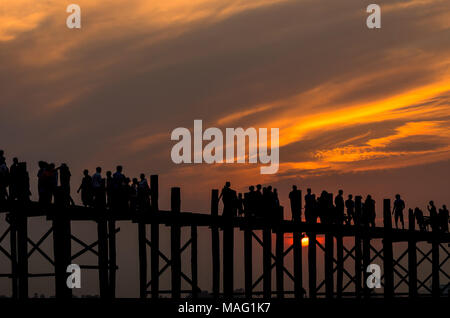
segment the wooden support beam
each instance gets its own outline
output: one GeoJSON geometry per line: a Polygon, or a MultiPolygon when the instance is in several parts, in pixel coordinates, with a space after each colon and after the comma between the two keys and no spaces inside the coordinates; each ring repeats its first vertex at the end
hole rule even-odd
{"type": "Polygon", "coordinates": [[[244,230],[244,259],[245,293],[245,298],[252,298],[252,286],[253,282],[252,261],[252,231],[249,226],[249,224],[247,224],[244,230]]]}
{"type": "Polygon", "coordinates": [[[317,281],[316,268],[316,234],[313,232],[308,232],[307,235],[309,239],[308,250],[308,263],[309,285],[309,298],[314,299],[316,298],[317,281]]]}
{"type": "Polygon", "coordinates": [[[337,267],[336,288],[336,292],[337,298],[342,298],[343,288],[343,273],[344,268],[343,255],[344,251],[343,246],[343,238],[341,235],[337,235],[339,236],[336,236],[336,255],[337,267]]]}
{"type": "Polygon", "coordinates": [[[11,213],[9,214],[10,220],[10,243],[11,265],[11,272],[12,294],[12,298],[17,300],[18,296],[18,280],[17,257],[17,238],[16,221],[13,214],[11,213]]]}
{"type": "MultiPolygon", "coordinates": [[[[158,222],[154,222],[150,224],[151,232],[151,242],[152,244],[150,252],[151,264],[151,295],[153,299],[159,299],[159,275],[160,277],[159,268],[159,238],[160,226],[158,222]]],[[[156,214],[159,210],[159,186],[158,175],[151,175],[150,179],[150,183],[151,207],[151,212],[156,214]]]]}
{"type": "Polygon", "coordinates": [[[263,298],[267,299],[271,298],[271,269],[272,271],[271,260],[272,253],[271,230],[268,225],[264,227],[263,231],[263,298]]]}
{"type": "MultiPolygon", "coordinates": [[[[146,298],[147,292],[147,252],[146,225],[142,220],[138,224],[138,238],[139,260],[139,282],[140,298],[146,298]]],[[[152,248],[153,251],[153,245],[152,248]]]]}
{"type": "Polygon", "coordinates": [[[333,298],[334,285],[333,279],[334,281],[333,268],[333,264],[334,246],[333,235],[331,234],[326,234],[325,237],[325,256],[324,254],[325,262],[325,281],[326,297],[329,299],[333,298]]]}
{"type": "Polygon", "coordinates": [[[438,237],[439,233],[439,229],[436,224],[438,220],[432,220],[432,225],[433,238],[431,243],[432,257],[432,298],[440,298],[440,280],[439,276],[440,270],[439,243],[439,239],[438,237]]]}
{"type": "MultiPolygon", "coordinates": [[[[212,283],[213,297],[217,299],[219,297],[220,289],[220,250],[219,229],[216,223],[211,226],[211,232],[212,238],[211,242],[212,246],[212,283]]],[[[217,217],[218,213],[219,194],[217,189],[212,189],[211,206],[211,215],[217,217]]]]}
{"type": "Polygon", "coordinates": [[[108,222],[108,230],[109,264],[109,286],[110,298],[112,299],[116,297],[116,268],[117,264],[116,255],[116,223],[113,219],[108,222]]]}
{"type": "Polygon", "coordinates": [[[364,277],[363,283],[364,289],[363,287],[364,292],[364,296],[365,298],[369,298],[370,296],[371,290],[372,289],[368,288],[367,281],[368,278],[370,273],[367,272],[367,269],[370,264],[370,244],[371,240],[370,236],[366,233],[363,237],[363,273],[364,273],[363,277],[364,277]]]}
{"type": "Polygon", "coordinates": [[[194,299],[198,297],[198,243],[197,226],[192,224],[191,229],[191,269],[192,291],[192,296],[194,299]]]}
{"type": "Polygon", "coordinates": [[[18,279],[19,291],[18,293],[19,299],[28,299],[28,262],[27,223],[27,216],[22,214],[26,211],[14,211],[15,214],[17,235],[17,247],[18,251],[17,255],[18,259],[18,279]]]}
{"type": "Polygon", "coordinates": [[[295,299],[299,299],[303,298],[303,286],[302,267],[303,269],[302,262],[302,246],[301,242],[302,238],[302,234],[299,232],[293,232],[293,263],[294,269],[293,267],[294,277],[294,289],[295,299]]]}
{"type": "Polygon", "coordinates": [[[57,299],[70,299],[72,296],[72,290],[67,287],[66,282],[68,275],[66,272],[67,268],[71,263],[71,229],[70,220],[63,215],[56,215],[53,221],[53,242],[54,252],[55,274],[55,295],[57,299]]]}
{"type": "Polygon", "coordinates": [[[413,236],[415,229],[415,217],[412,209],[410,208],[408,218],[409,226],[409,230],[411,234],[408,243],[408,270],[409,278],[408,282],[409,290],[409,298],[413,298],[417,297],[417,260],[416,241],[413,236]]]}
{"type": "Polygon", "coordinates": [[[234,267],[234,227],[230,224],[227,223],[232,221],[227,219],[223,229],[223,288],[225,297],[232,297],[233,293],[234,267]]]}
{"type": "Polygon", "coordinates": [[[97,221],[98,241],[99,242],[98,247],[99,284],[100,290],[100,298],[104,299],[110,296],[109,288],[108,265],[108,245],[107,222],[104,218],[97,221]]]}
{"type": "Polygon", "coordinates": [[[393,297],[394,293],[394,286],[393,263],[393,256],[392,233],[392,229],[391,208],[390,199],[384,199],[383,204],[383,209],[384,227],[385,233],[383,241],[384,280],[384,294],[385,298],[389,299],[393,297]]]}
{"type": "MultiPolygon", "coordinates": [[[[361,298],[362,278],[362,254],[361,241],[361,237],[358,230],[355,236],[355,269],[355,295],[357,298],[361,298]]],[[[354,221],[356,226],[360,227],[359,222],[362,211],[362,196],[355,196],[355,214],[356,218],[354,221]]]]}
{"type": "MultiPolygon", "coordinates": [[[[284,233],[281,231],[277,231],[276,236],[276,280],[277,298],[281,299],[284,298],[284,241],[284,233]]],[[[280,207],[279,216],[282,221],[284,217],[283,207],[280,207]]]]}
{"type": "MultiPolygon", "coordinates": [[[[181,239],[181,229],[179,224],[172,224],[171,227],[171,276],[172,294],[172,298],[177,299],[181,298],[181,253],[180,249],[181,239]]],[[[180,213],[181,198],[180,197],[180,188],[174,186],[171,190],[171,212],[174,216],[180,213]]]]}

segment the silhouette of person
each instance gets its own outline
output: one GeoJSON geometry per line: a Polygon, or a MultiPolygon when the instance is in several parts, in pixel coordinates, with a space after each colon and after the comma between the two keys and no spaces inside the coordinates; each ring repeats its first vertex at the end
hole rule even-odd
{"type": "Polygon", "coordinates": [[[127,191],[129,180],[126,184],[126,179],[123,173],[123,167],[120,165],[116,167],[116,171],[113,175],[112,182],[112,205],[114,209],[120,209],[120,207],[126,208],[125,207],[127,204],[127,195],[128,195],[127,191]]]}
{"type": "Polygon", "coordinates": [[[332,219],[332,201],[330,202],[329,198],[329,194],[327,191],[323,190],[320,196],[317,201],[317,212],[319,213],[316,213],[320,219],[321,224],[322,223],[330,223],[332,219]]]}
{"type": "Polygon", "coordinates": [[[345,206],[343,195],[343,190],[339,190],[338,193],[338,194],[335,198],[334,203],[335,201],[336,217],[336,223],[341,224],[343,223],[345,215],[344,216],[345,206]]]}
{"type": "Polygon", "coordinates": [[[69,167],[64,163],[63,163],[56,169],[59,170],[59,176],[61,191],[63,198],[64,205],[69,205],[67,204],[75,205],[70,193],[71,191],[70,185],[71,173],[69,167]]]}
{"type": "Polygon", "coordinates": [[[432,229],[433,230],[438,230],[438,223],[439,225],[438,218],[437,210],[436,208],[433,201],[430,201],[429,203],[429,207],[428,205],[427,208],[430,214],[430,221],[432,229]]]}
{"type": "Polygon", "coordinates": [[[255,216],[255,203],[256,205],[255,199],[256,191],[255,193],[255,188],[252,184],[252,186],[249,186],[249,192],[245,193],[244,196],[244,212],[246,217],[250,217],[255,216]]]}
{"type": "Polygon", "coordinates": [[[4,151],[0,149],[0,207],[4,206],[9,198],[7,189],[9,184],[10,179],[10,175],[9,170],[6,164],[6,159],[4,156],[4,151]]]}
{"type": "Polygon", "coordinates": [[[419,226],[420,231],[426,231],[426,224],[425,226],[423,211],[417,207],[416,207],[414,211],[414,215],[417,221],[417,223],[419,226]]]}
{"type": "Polygon", "coordinates": [[[9,172],[9,200],[13,201],[17,199],[18,199],[18,189],[19,173],[20,175],[19,168],[19,161],[17,157],[13,158],[13,163],[10,167],[9,172]]]}
{"type": "Polygon", "coordinates": [[[348,198],[345,202],[345,206],[347,210],[347,225],[351,225],[351,224],[352,218],[354,223],[356,226],[355,213],[355,202],[353,201],[353,197],[351,193],[350,195],[349,193],[348,198]]]}
{"type": "Polygon", "coordinates": [[[150,189],[146,177],[145,179],[145,174],[141,173],[140,175],[140,179],[138,185],[138,194],[137,192],[138,198],[138,210],[141,211],[148,211],[150,208],[150,196],[149,198],[150,193],[150,189]]]}
{"type": "Polygon", "coordinates": [[[239,216],[243,216],[244,212],[244,202],[243,198],[242,193],[239,193],[238,196],[236,203],[237,205],[237,211],[239,216]]]}
{"type": "Polygon", "coordinates": [[[133,178],[132,181],[132,183],[129,189],[129,194],[130,210],[133,212],[137,211],[137,209],[138,203],[137,205],[138,199],[138,191],[139,183],[137,178],[133,178]]]}
{"type": "Polygon", "coordinates": [[[92,176],[93,201],[96,208],[104,208],[105,204],[105,184],[104,180],[101,175],[102,170],[101,167],[97,167],[95,172],[92,176]]]}
{"type": "Polygon", "coordinates": [[[39,203],[44,205],[47,201],[48,191],[46,187],[45,177],[44,174],[47,167],[47,163],[43,161],[39,161],[38,163],[39,169],[37,174],[38,180],[38,189],[39,203]]]}
{"type": "Polygon", "coordinates": [[[396,194],[396,200],[394,201],[394,205],[392,213],[394,215],[395,219],[395,225],[398,230],[398,222],[399,218],[402,225],[402,229],[404,229],[404,222],[403,215],[403,211],[405,208],[405,202],[402,200],[400,195],[398,194],[396,194]]]}
{"type": "Polygon", "coordinates": [[[278,208],[280,207],[280,203],[278,193],[277,187],[276,189],[275,187],[273,191],[274,205],[277,209],[278,208]]]}
{"type": "Polygon", "coordinates": [[[376,211],[375,210],[375,202],[372,198],[371,195],[367,195],[363,208],[363,216],[364,224],[371,227],[375,228],[376,211]]]}
{"type": "Polygon", "coordinates": [[[44,174],[46,179],[47,179],[50,195],[48,203],[50,204],[53,196],[55,195],[58,183],[58,173],[56,169],[56,167],[54,163],[49,163],[48,168],[44,174]]]}
{"type": "Polygon", "coordinates": [[[255,205],[255,216],[260,217],[262,217],[264,213],[263,210],[263,201],[262,186],[259,184],[257,184],[255,194],[255,201],[254,199],[255,205]]]}
{"type": "Polygon", "coordinates": [[[440,208],[439,211],[439,215],[440,225],[441,231],[446,233],[449,231],[448,227],[449,219],[449,211],[446,206],[447,205],[443,205],[441,210],[440,208]]]}
{"type": "Polygon", "coordinates": [[[113,182],[112,173],[111,171],[107,171],[106,176],[106,187],[107,201],[107,205],[110,209],[112,205],[113,187],[113,182]]]}
{"type": "Polygon", "coordinates": [[[77,191],[78,194],[81,190],[81,196],[82,202],[85,207],[88,207],[92,206],[93,193],[93,189],[92,178],[89,174],[89,172],[86,168],[83,172],[84,178],[83,176],[82,182],[80,186],[77,191]]]}
{"type": "Polygon", "coordinates": [[[219,197],[219,201],[222,197],[222,201],[224,206],[222,215],[225,217],[231,217],[235,215],[234,211],[235,209],[236,191],[234,191],[231,187],[231,183],[227,181],[221,192],[220,196],[219,197]]]}
{"type": "Polygon", "coordinates": [[[306,222],[312,223],[316,223],[317,219],[316,206],[316,199],[315,194],[311,194],[311,188],[307,188],[307,193],[305,196],[305,218],[306,222]]]}
{"type": "Polygon", "coordinates": [[[297,221],[301,221],[301,191],[297,189],[297,185],[292,185],[292,190],[289,194],[291,209],[292,220],[297,221]]]}
{"type": "Polygon", "coordinates": [[[17,199],[21,202],[26,202],[30,201],[30,194],[31,196],[30,188],[29,175],[27,169],[26,163],[25,162],[21,162],[19,163],[18,163],[16,179],[16,191],[17,199]]]}

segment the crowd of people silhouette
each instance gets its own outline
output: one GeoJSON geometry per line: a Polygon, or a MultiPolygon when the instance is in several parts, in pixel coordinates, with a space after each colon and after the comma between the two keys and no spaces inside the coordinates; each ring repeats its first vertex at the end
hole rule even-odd
{"type": "MultiPolygon", "coordinates": [[[[81,199],[83,206],[99,209],[106,209],[120,211],[150,211],[151,205],[150,187],[144,174],[140,174],[139,178],[130,179],[123,174],[123,167],[119,165],[114,173],[107,171],[105,179],[102,175],[102,167],[97,167],[95,172],[92,176],[87,169],[83,171],[83,179],[76,192],[81,194],[81,199]]],[[[340,189],[333,203],[333,195],[323,190],[318,198],[309,187],[304,198],[304,221],[308,223],[323,223],[375,227],[376,214],[375,201],[368,195],[357,210],[352,193],[344,201],[344,191],[340,189]]],[[[226,182],[219,196],[223,203],[223,217],[242,217],[274,219],[281,219],[280,202],[277,189],[270,186],[264,187],[260,184],[248,187],[249,191],[243,194],[232,189],[230,182],[226,182]]],[[[75,204],[71,196],[70,184],[71,174],[69,167],[64,162],[58,167],[53,163],[38,161],[39,170],[37,175],[39,203],[44,206],[54,204],[67,206],[75,204]]],[[[12,165],[8,168],[3,150],[0,150],[0,207],[9,202],[26,202],[31,200],[30,181],[26,163],[13,158],[12,165]]],[[[427,231],[429,226],[433,229],[448,233],[449,212],[445,204],[438,210],[432,200],[428,206],[429,216],[425,216],[421,208],[409,209],[410,213],[414,216],[421,231],[427,231]]],[[[289,197],[292,217],[294,221],[302,222],[302,204],[301,191],[293,184],[289,197]]],[[[396,194],[392,212],[394,216],[396,229],[400,224],[404,230],[404,219],[403,215],[406,205],[399,194],[396,194]]]]}

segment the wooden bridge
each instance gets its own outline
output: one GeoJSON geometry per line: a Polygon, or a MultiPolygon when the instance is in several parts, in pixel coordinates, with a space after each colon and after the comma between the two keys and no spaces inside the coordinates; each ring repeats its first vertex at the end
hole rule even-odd
{"type": "MultiPolygon", "coordinates": [[[[329,299],[382,297],[389,298],[404,296],[444,298],[443,290],[450,282],[448,267],[450,234],[436,231],[422,232],[415,229],[415,217],[409,214],[409,229],[401,230],[392,228],[390,199],[385,199],[383,203],[383,227],[373,228],[335,224],[308,223],[284,219],[282,206],[277,215],[269,220],[243,217],[227,218],[219,215],[219,190],[212,190],[210,214],[181,212],[180,188],[171,188],[171,211],[160,210],[158,206],[158,176],[152,175],[151,180],[151,211],[144,213],[125,211],[120,213],[77,206],[62,206],[52,205],[45,208],[35,202],[11,204],[3,208],[9,228],[0,236],[0,244],[8,235],[10,239],[9,250],[0,245],[0,251],[11,264],[11,273],[1,273],[0,277],[9,278],[12,285],[12,298],[25,299],[29,297],[28,278],[50,276],[55,278],[55,298],[70,299],[73,293],[66,285],[67,274],[65,269],[78,257],[89,252],[95,254],[98,259],[98,266],[80,266],[98,271],[100,297],[107,299],[115,298],[117,262],[116,234],[121,230],[115,226],[117,221],[128,221],[136,224],[139,248],[139,297],[156,299],[167,293],[175,300],[185,296],[197,298],[201,291],[198,281],[198,227],[205,227],[211,234],[212,285],[207,288],[214,298],[230,298],[235,297],[292,298],[301,299],[307,297],[313,299],[324,297],[329,299]],[[233,287],[234,268],[234,241],[236,230],[243,235],[244,293],[238,294],[233,287]],[[97,225],[97,241],[89,245],[71,233],[71,221],[94,221],[97,225]],[[375,293],[364,284],[368,274],[365,269],[376,259],[382,260],[383,274],[381,278],[383,293],[375,293]],[[45,217],[52,225],[36,243],[28,237],[28,217],[45,217]],[[38,252],[53,266],[54,271],[50,273],[29,273],[30,256],[38,252]],[[263,273],[254,280],[253,239],[261,245],[263,273]],[[160,251],[160,226],[168,227],[170,231],[170,256],[160,251]],[[318,281],[317,248],[324,252],[324,281],[318,281]],[[160,289],[160,275],[170,268],[171,274],[171,289],[165,290],[160,289]],[[190,274],[182,271],[181,254],[190,248],[190,274]],[[422,280],[418,279],[418,266],[425,262],[431,262],[431,272],[422,280]],[[53,238],[53,259],[40,247],[49,237],[53,238]],[[399,255],[394,255],[394,245],[399,242],[407,243],[407,249],[399,255]],[[190,228],[190,236],[186,243],[181,244],[181,227],[190,228]],[[292,271],[287,270],[285,263],[286,256],[292,252],[292,271]],[[72,255],[71,246],[73,240],[84,248],[72,255]],[[307,248],[307,269],[303,270],[302,248],[307,248]],[[292,280],[293,290],[285,290],[285,278],[292,280]],[[302,247],[301,240],[305,233],[310,241],[307,247],[302,247]],[[292,233],[292,244],[286,247],[286,233],[292,233]],[[382,239],[382,248],[377,251],[372,242],[382,239]],[[408,293],[398,292],[400,285],[407,283],[408,293]],[[181,290],[182,280],[187,282],[191,289],[181,290]],[[424,242],[429,250],[417,247],[418,242],[424,242]],[[304,271],[308,277],[308,288],[303,283],[304,271]],[[324,243],[319,242],[317,235],[325,235],[324,243]],[[349,271],[344,265],[350,262],[354,271],[349,271]],[[352,242],[351,246],[345,246],[344,238],[352,242]],[[407,266],[401,265],[401,260],[407,257],[407,266]],[[275,235],[275,248],[272,247],[272,235],[275,235]],[[262,282],[262,292],[255,289],[262,282]],[[400,280],[395,284],[394,278],[396,274],[400,280]],[[220,230],[224,234],[220,242],[220,230]],[[256,233],[262,231],[262,239],[256,233]],[[272,286],[272,274],[276,283],[272,286]],[[166,263],[160,267],[161,259],[166,263]],[[221,266],[223,275],[221,287],[221,266]]],[[[355,197],[356,213],[361,213],[361,197],[355,197]]]]}

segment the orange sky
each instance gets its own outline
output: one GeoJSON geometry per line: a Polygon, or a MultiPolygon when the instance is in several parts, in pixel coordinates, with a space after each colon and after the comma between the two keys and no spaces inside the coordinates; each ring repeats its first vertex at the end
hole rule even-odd
{"type": "MultiPolygon", "coordinates": [[[[434,0],[392,2],[378,1],[382,8],[382,29],[369,31],[365,26],[367,1],[352,0],[341,3],[334,1],[255,0],[249,1],[189,0],[77,1],[82,10],[82,30],[70,30],[65,27],[65,5],[59,1],[3,0],[0,12],[1,102],[1,136],[8,136],[1,144],[8,154],[31,160],[68,161],[75,175],[85,167],[92,169],[99,163],[108,169],[121,162],[131,175],[141,172],[162,174],[166,185],[189,185],[194,175],[197,189],[208,196],[210,188],[219,187],[228,178],[240,192],[250,181],[272,183],[284,189],[294,180],[310,184],[328,177],[324,185],[346,186],[356,174],[397,170],[409,174],[428,165],[449,171],[450,149],[450,53],[450,5],[448,1],[434,0]],[[178,126],[192,128],[194,119],[203,119],[205,127],[280,127],[280,170],[276,176],[260,176],[258,166],[247,165],[209,166],[205,165],[177,166],[170,161],[170,132],[178,126]]],[[[197,204],[188,188],[188,205],[203,207],[209,204],[197,204]]],[[[360,179],[357,184],[367,184],[362,193],[371,191],[368,181],[360,179]]],[[[448,198],[448,190],[439,197],[448,198]]]]}
{"type": "MultiPolygon", "coordinates": [[[[450,0],[376,0],[382,9],[382,29],[369,31],[365,25],[367,5],[373,0],[95,0],[74,0],[68,3],[58,0],[0,0],[0,149],[4,149],[9,164],[13,156],[28,161],[34,198],[36,197],[37,160],[69,164],[73,177],[72,189],[77,188],[83,170],[102,166],[105,172],[122,163],[127,175],[134,177],[141,172],[160,175],[160,208],[168,209],[170,186],[181,186],[183,210],[208,212],[211,188],[221,188],[227,179],[237,191],[244,192],[251,183],[271,184],[279,190],[281,203],[289,208],[288,193],[293,183],[303,190],[310,186],[316,194],[325,189],[335,193],[342,188],[346,194],[363,195],[372,194],[376,201],[379,216],[382,199],[401,193],[408,207],[424,207],[431,198],[440,206],[450,201],[450,0]],[[202,119],[204,127],[280,128],[280,169],[276,175],[261,175],[259,165],[174,165],[170,158],[172,130],[178,127],[192,128],[194,119],[202,119]],[[78,3],[82,10],[82,30],[66,29],[66,5],[78,3]]],[[[136,242],[135,225],[123,223],[118,245],[128,247],[121,250],[118,289],[122,296],[136,296],[137,277],[136,242]]],[[[200,262],[201,284],[209,287],[209,259],[200,262]]],[[[74,232],[89,235],[96,232],[87,225],[73,224],[74,232]]],[[[208,235],[200,232],[199,249],[210,248],[208,235]]],[[[241,275],[237,270],[236,281],[243,282],[241,275]]],[[[287,207],[284,216],[291,217],[287,207]]]]}

